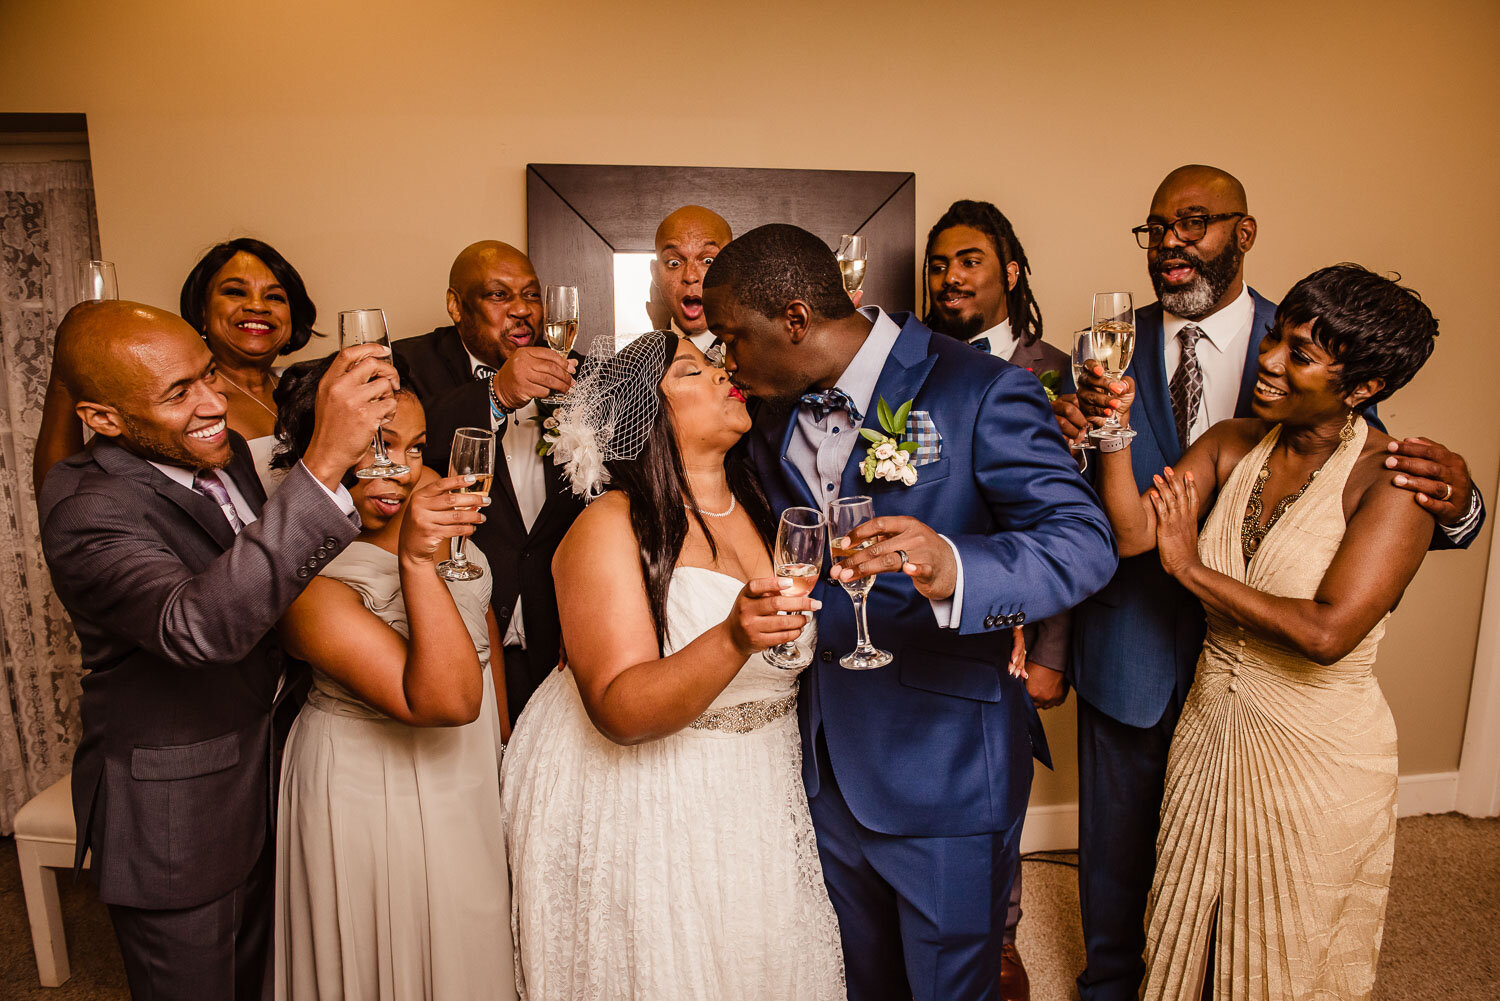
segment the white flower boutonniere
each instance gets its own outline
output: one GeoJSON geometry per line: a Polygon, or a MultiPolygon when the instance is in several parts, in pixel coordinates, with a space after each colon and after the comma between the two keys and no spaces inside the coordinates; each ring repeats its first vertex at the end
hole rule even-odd
{"type": "Polygon", "coordinates": [[[860,428],[860,434],[872,443],[861,466],[866,483],[881,479],[909,486],[915,484],[918,478],[917,468],[911,462],[912,455],[920,448],[917,442],[902,440],[914,400],[908,400],[893,412],[883,397],[878,400],[877,416],[885,435],[868,428],[860,428]]]}

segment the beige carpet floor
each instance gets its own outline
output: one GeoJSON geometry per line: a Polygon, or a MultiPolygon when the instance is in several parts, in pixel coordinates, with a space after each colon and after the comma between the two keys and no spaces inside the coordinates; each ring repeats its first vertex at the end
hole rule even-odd
{"type": "MultiPolygon", "coordinates": [[[[1451,814],[1403,819],[1399,822],[1394,875],[1375,1001],[1492,1001],[1500,997],[1500,819],[1478,820],[1451,814]]],[[[62,896],[73,976],[62,988],[46,989],[38,983],[13,840],[0,838],[0,997],[10,1001],[63,1001],[128,998],[120,958],[105,911],[90,887],[63,879],[62,896]]],[[[1077,996],[1072,983],[1083,960],[1075,868],[1034,858],[1025,862],[1025,914],[1018,941],[1030,973],[1035,1001],[1066,1001],[1077,996]]],[[[1048,856],[1064,862],[1074,860],[1070,854],[1048,856]]]]}

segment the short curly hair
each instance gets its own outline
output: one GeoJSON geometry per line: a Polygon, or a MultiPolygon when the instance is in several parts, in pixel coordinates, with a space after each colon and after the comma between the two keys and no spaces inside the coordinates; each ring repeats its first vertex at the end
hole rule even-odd
{"type": "MultiPolygon", "coordinates": [[[[277,411],[274,434],[277,440],[270,463],[272,469],[289,469],[302,459],[310,444],[314,431],[317,394],[321,380],[336,357],[335,353],[321,358],[302,361],[289,366],[283,372],[273,393],[277,411]]],[[[405,361],[394,353],[388,360],[396,370],[401,384],[398,393],[417,398],[408,385],[409,373],[405,361]]]]}
{"type": "Polygon", "coordinates": [[[1360,409],[1371,407],[1388,398],[1412,378],[1433,353],[1439,324],[1417,291],[1399,284],[1399,278],[1386,278],[1354,263],[1344,263],[1319,269],[1296,283],[1278,305],[1274,323],[1281,331],[1311,323],[1310,338],[1333,357],[1341,369],[1336,380],[1341,391],[1372,379],[1384,380],[1383,388],[1364,402],[1360,409]]]}
{"type": "Polygon", "coordinates": [[[262,241],[248,237],[241,237],[214,246],[204,254],[189,273],[181,289],[179,300],[180,315],[201,335],[206,337],[206,310],[210,283],[214,275],[237,253],[244,252],[256,257],[268,268],[287,294],[292,324],[292,335],[279,353],[283,355],[291,354],[306,345],[313,335],[317,310],[298,271],[275,249],[262,241]]]}

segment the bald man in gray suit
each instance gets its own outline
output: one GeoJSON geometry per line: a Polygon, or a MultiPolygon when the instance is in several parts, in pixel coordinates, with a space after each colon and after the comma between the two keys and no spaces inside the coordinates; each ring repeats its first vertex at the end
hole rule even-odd
{"type": "Polygon", "coordinates": [[[47,474],[39,501],[44,550],[57,592],[74,621],[86,669],[81,705],[83,731],[72,768],[78,863],[92,849],[92,874],[110,911],[134,998],[244,999],[269,997],[276,762],[284,732],[275,723],[284,694],[283,660],[272,627],[321,567],[356,536],[355,508],[340,480],[365,452],[377,421],[394,411],[394,372],[380,347],[365,345],[344,351],[320,386],[314,442],[269,502],[262,491],[244,440],[229,429],[213,359],[201,338],[176,315],[134,303],[111,300],[75,310],[57,345],[57,367],[94,438],[88,449],[56,464],[47,474]]]}

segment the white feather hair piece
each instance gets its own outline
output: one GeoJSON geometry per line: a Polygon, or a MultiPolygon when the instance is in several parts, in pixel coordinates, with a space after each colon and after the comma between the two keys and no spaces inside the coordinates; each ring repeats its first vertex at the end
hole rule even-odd
{"type": "Polygon", "coordinates": [[[554,460],[562,465],[574,494],[589,502],[601,495],[611,479],[605,462],[637,458],[647,441],[658,411],[658,388],[666,366],[666,332],[645,333],[617,353],[611,338],[596,337],[581,364],[574,385],[555,414],[557,424],[552,450],[554,460]]]}

